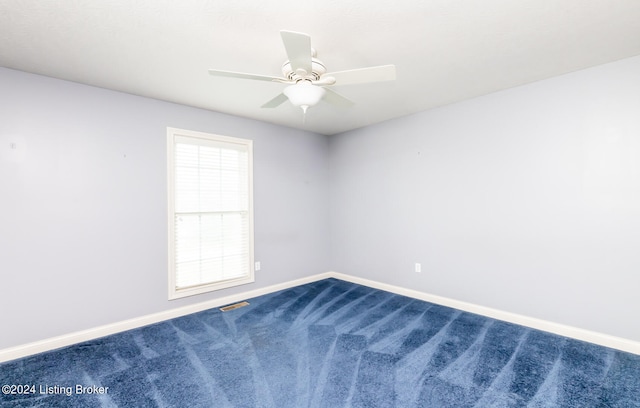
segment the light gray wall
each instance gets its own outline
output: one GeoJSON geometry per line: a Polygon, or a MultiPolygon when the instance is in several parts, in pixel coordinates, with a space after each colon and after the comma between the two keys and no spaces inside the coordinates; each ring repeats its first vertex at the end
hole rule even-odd
{"type": "Polygon", "coordinates": [[[244,119],[0,68],[0,310],[3,314],[0,349],[207,300],[331,270],[640,341],[640,326],[634,324],[640,306],[636,280],[640,261],[640,58],[632,58],[373,126],[330,138],[244,119]],[[175,301],[166,301],[166,182],[165,133],[168,126],[254,139],[255,147],[256,259],[263,263],[255,284],[175,301]],[[413,273],[413,263],[422,262],[423,273],[413,273]]]}
{"type": "Polygon", "coordinates": [[[374,280],[538,318],[640,341],[638,278],[640,271],[640,56],[524,86],[331,137],[331,232],[332,270],[374,280]],[[422,263],[422,274],[414,273],[415,262],[422,263]]]}
{"type": "Polygon", "coordinates": [[[0,310],[2,314],[0,349],[208,300],[328,271],[328,141],[326,137],[235,117],[0,68],[0,277],[0,310]],[[255,256],[263,264],[254,284],[173,301],[167,301],[166,126],[254,139],[255,256]]]}

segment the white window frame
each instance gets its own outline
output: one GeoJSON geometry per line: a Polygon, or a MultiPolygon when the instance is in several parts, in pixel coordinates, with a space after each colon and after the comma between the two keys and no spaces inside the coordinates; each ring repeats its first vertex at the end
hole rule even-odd
{"type": "Polygon", "coordinates": [[[167,127],[167,158],[168,180],[168,275],[169,289],[168,296],[170,300],[255,282],[253,208],[253,141],[251,140],[167,127]],[[241,277],[196,285],[183,288],[178,288],[176,284],[177,280],[176,273],[176,211],[175,207],[176,197],[176,182],[175,147],[178,140],[187,140],[191,143],[206,145],[210,143],[221,144],[243,145],[247,150],[248,154],[248,207],[249,251],[247,262],[247,274],[241,277]]]}

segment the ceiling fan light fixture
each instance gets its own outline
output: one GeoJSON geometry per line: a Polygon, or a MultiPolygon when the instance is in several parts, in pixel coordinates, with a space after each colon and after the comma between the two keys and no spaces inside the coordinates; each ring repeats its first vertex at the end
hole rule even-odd
{"type": "Polygon", "coordinates": [[[324,88],[314,85],[307,81],[301,81],[293,85],[286,87],[283,92],[294,106],[300,106],[305,113],[307,108],[315,105],[322,99],[326,92],[324,88]]]}
{"type": "Polygon", "coordinates": [[[317,59],[315,50],[311,46],[311,37],[307,34],[284,30],[280,32],[285,50],[288,58],[282,66],[282,77],[210,69],[209,74],[214,76],[280,83],[288,85],[282,92],[261,106],[263,108],[276,108],[288,100],[295,106],[301,107],[305,114],[309,107],[314,106],[321,100],[338,107],[351,107],[354,103],[328,87],[337,84],[341,85],[360,84],[396,80],[395,65],[388,65],[338,71],[328,73],[324,63],[317,59]]]}

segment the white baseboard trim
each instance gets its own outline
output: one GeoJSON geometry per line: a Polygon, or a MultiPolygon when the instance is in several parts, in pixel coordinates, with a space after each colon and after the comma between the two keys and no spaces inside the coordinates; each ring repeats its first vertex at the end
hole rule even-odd
{"type": "Polygon", "coordinates": [[[548,332],[640,355],[640,342],[630,340],[552,322],[495,309],[375,281],[335,272],[327,272],[229,296],[139,317],[26,344],[0,350],[0,362],[8,361],[98,338],[128,330],[217,307],[278,291],[328,278],[334,278],[434,303],[548,332]]]}
{"type": "Polygon", "coordinates": [[[0,350],[0,363],[63,347],[82,342],[137,328],[197,312],[230,304],[285,289],[332,277],[332,273],[323,273],[274,285],[208,301],[172,309],[97,327],[50,338],[26,344],[0,350]]]}
{"type": "Polygon", "coordinates": [[[435,295],[353,276],[330,271],[330,276],[339,279],[390,292],[473,313],[500,320],[552,333],[567,337],[592,343],[640,355],[640,342],[591,331],[566,325],[487,307],[435,295]]]}

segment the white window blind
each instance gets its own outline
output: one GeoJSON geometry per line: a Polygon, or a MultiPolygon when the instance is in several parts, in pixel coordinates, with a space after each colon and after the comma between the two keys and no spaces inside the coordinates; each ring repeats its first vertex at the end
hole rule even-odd
{"type": "Polygon", "coordinates": [[[252,214],[252,142],[248,140],[199,133],[169,128],[169,137],[170,185],[170,299],[246,283],[253,281],[252,214]]]}

